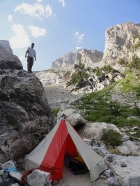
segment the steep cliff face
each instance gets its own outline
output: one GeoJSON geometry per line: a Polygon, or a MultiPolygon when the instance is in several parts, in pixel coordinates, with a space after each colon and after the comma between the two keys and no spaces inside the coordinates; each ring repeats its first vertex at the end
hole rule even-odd
{"type": "Polygon", "coordinates": [[[52,68],[68,68],[74,64],[77,63],[84,63],[85,67],[94,67],[98,66],[98,63],[102,60],[103,54],[102,52],[96,50],[92,50],[82,49],[80,50],[78,50],[70,52],[61,57],[52,63],[52,68]]]}
{"type": "Polygon", "coordinates": [[[104,54],[101,52],[96,50],[92,50],[82,49],[70,52],[61,57],[52,63],[52,67],[53,69],[58,68],[58,69],[63,68],[69,68],[74,65],[72,64],[79,63],[84,63],[85,67],[89,67],[93,68],[98,67],[102,67],[106,65],[112,66],[114,68],[121,71],[125,70],[126,64],[127,63],[128,63],[132,60],[132,56],[136,55],[136,56],[140,57],[140,24],[136,24],[129,22],[127,22],[123,24],[118,24],[114,26],[107,29],[105,34],[106,36],[104,54]]]}
{"type": "Polygon", "coordinates": [[[82,63],[86,66],[84,67],[90,67],[94,68],[101,65],[98,64],[101,62],[103,55],[103,53],[99,51],[95,50],[90,50],[84,49],[79,52],[77,52],[76,59],[76,63],[82,63]]]}
{"type": "Polygon", "coordinates": [[[133,55],[135,54],[140,57],[140,49],[134,50],[135,47],[134,46],[140,41],[136,37],[140,32],[140,24],[134,24],[130,22],[127,22],[123,24],[118,24],[115,26],[111,27],[106,30],[106,39],[104,53],[103,58],[103,62],[105,65],[109,65],[119,70],[121,69],[121,67],[118,61],[122,59],[122,63],[124,60],[124,63],[129,63],[131,60],[133,55]]]}

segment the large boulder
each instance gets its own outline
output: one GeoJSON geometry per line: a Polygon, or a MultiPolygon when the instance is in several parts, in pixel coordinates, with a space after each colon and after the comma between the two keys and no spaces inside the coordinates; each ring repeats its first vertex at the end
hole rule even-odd
{"type": "Polygon", "coordinates": [[[129,140],[125,141],[120,145],[116,148],[121,152],[121,154],[126,155],[140,155],[140,142],[136,141],[132,141],[129,140]]]}
{"type": "Polygon", "coordinates": [[[48,182],[49,184],[49,181],[50,173],[39,170],[34,170],[32,173],[27,176],[27,183],[31,186],[43,186],[47,184],[48,182]]]}
{"type": "Polygon", "coordinates": [[[0,76],[0,135],[0,162],[4,162],[6,158],[16,160],[32,150],[39,142],[42,138],[42,134],[47,133],[50,129],[50,109],[46,97],[44,93],[44,89],[41,83],[38,78],[34,75],[22,70],[10,69],[5,70],[1,71],[0,76]]]}
{"type": "Polygon", "coordinates": [[[94,122],[87,122],[84,126],[79,132],[80,134],[83,138],[94,139],[98,141],[102,141],[101,140],[103,129],[110,130],[108,129],[112,129],[120,133],[121,133],[119,129],[113,124],[109,124],[102,122],[103,123],[98,122],[92,123],[94,122]]]}
{"type": "Polygon", "coordinates": [[[109,166],[117,176],[117,178],[119,181],[121,185],[122,186],[140,186],[140,176],[139,172],[140,162],[140,157],[138,156],[127,156],[129,157],[123,156],[117,156],[113,158],[115,159],[114,160],[113,162],[109,164],[109,166]],[[127,166],[121,166],[125,164],[127,166]]]}
{"type": "Polygon", "coordinates": [[[83,125],[87,122],[86,121],[81,114],[77,111],[73,109],[66,109],[64,110],[60,110],[57,114],[57,118],[60,119],[63,114],[65,115],[71,124],[75,127],[83,125]]]}

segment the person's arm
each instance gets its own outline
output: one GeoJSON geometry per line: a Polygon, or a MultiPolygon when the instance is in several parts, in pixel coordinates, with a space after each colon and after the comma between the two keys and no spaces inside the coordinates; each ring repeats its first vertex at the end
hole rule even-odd
{"type": "Polygon", "coordinates": [[[28,48],[25,54],[25,59],[27,57],[27,53],[29,53],[29,48],[28,48]]]}
{"type": "Polygon", "coordinates": [[[36,52],[34,55],[35,60],[36,62],[36,52]]]}

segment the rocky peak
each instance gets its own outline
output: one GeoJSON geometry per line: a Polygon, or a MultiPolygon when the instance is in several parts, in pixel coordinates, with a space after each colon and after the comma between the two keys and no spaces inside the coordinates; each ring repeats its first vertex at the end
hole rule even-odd
{"type": "MultiPolygon", "coordinates": [[[[22,64],[18,57],[11,52],[10,51],[10,46],[9,46],[9,50],[7,50],[8,46],[7,48],[4,48],[4,47],[0,45],[0,68],[3,69],[23,69],[22,64]]],[[[8,42],[2,42],[3,44],[8,42]]],[[[1,40],[0,42],[1,44],[1,40]]]]}
{"type": "Polygon", "coordinates": [[[107,29],[105,34],[106,38],[104,53],[103,58],[103,62],[105,65],[109,65],[119,70],[123,67],[119,65],[118,62],[120,59],[124,59],[125,62],[127,62],[131,61],[133,55],[135,54],[139,56],[140,56],[140,52],[139,51],[135,52],[132,49],[133,46],[135,41],[134,36],[135,38],[136,34],[140,33],[140,24],[136,24],[129,22],[127,22],[123,24],[118,24],[114,26],[107,29]]]}
{"type": "Polygon", "coordinates": [[[64,55],[58,59],[53,62],[52,64],[52,68],[57,68],[66,67],[71,65],[74,64],[76,57],[76,51],[72,51],[70,52],[69,52],[64,55]]]}
{"type": "Polygon", "coordinates": [[[75,50],[65,54],[65,55],[61,57],[52,63],[52,68],[65,68],[71,66],[76,63],[84,63],[85,67],[93,67],[97,66],[100,61],[102,60],[103,54],[102,52],[95,50],[79,49],[81,50],[75,50]]]}
{"type": "Polygon", "coordinates": [[[1,46],[9,52],[13,54],[13,52],[10,46],[9,41],[5,40],[0,40],[0,46],[1,46]]]}

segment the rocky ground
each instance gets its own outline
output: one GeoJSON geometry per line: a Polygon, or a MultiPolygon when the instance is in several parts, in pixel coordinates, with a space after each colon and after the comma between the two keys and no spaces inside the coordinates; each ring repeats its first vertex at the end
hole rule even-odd
{"type": "MultiPolygon", "coordinates": [[[[123,144],[118,147],[121,154],[117,155],[109,152],[106,148],[104,144],[100,144],[100,146],[95,142],[92,147],[96,152],[98,154],[103,157],[107,164],[109,169],[104,172],[97,181],[91,183],[89,178],[89,174],[79,175],[73,175],[68,169],[64,167],[64,178],[58,182],[54,183],[54,186],[78,186],[79,184],[82,186],[112,186],[140,186],[139,167],[140,158],[139,156],[140,148],[140,144],[134,141],[130,141],[130,137],[125,135],[125,134],[121,129],[120,131],[123,136],[122,140],[123,144]],[[127,156],[121,155],[126,153],[127,156]]],[[[52,108],[62,108],[58,115],[62,115],[62,111],[63,113],[68,116],[68,120],[75,126],[79,121],[84,123],[84,128],[79,132],[83,138],[87,138],[87,142],[94,138],[98,141],[97,142],[101,141],[101,133],[103,128],[109,129],[111,128],[118,131],[119,130],[116,126],[112,124],[100,123],[85,122],[85,120],[74,108],[74,103],[72,106],[71,104],[83,95],[68,93],[63,87],[63,83],[57,85],[45,86],[45,93],[47,97],[48,103],[52,108]]],[[[20,186],[12,179],[8,179],[10,178],[6,176],[0,178],[0,184],[7,182],[7,186],[20,186]]],[[[37,177],[28,176],[31,177],[25,185],[30,182],[34,183],[29,185],[37,186],[35,184],[37,177]]],[[[45,175],[41,172],[38,172],[38,177],[45,175]]],[[[2,168],[5,167],[1,163],[2,168]]],[[[19,169],[18,172],[23,173],[19,169]]],[[[42,182],[43,177],[39,182],[42,182]]]]}
{"type": "Polygon", "coordinates": [[[74,94],[64,89],[64,84],[62,83],[53,85],[48,86],[50,85],[44,87],[46,95],[48,101],[48,105],[49,104],[51,108],[59,108],[63,107],[67,108],[71,106],[69,105],[74,102],[76,100],[80,98],[83,94],[74,94]]]}

